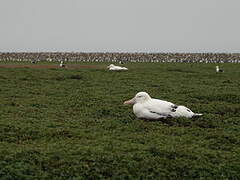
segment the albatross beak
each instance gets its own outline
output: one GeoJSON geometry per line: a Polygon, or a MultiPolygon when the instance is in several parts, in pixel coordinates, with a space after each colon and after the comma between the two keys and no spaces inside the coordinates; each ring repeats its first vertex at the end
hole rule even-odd
{"type": "Polygon", "coordinates": [[[135,98],[133,98],[124,102],[124,105],[130,104],[134,104],[135,102],[135,98]]]}

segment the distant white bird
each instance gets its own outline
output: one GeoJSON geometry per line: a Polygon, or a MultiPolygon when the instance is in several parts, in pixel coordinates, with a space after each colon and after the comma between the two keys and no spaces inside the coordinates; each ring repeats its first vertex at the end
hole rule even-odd
{"type": "Polygon", "coordinates": [[[117,71],[128,70],[128,68],[119,66],[115,66],[114,64],[110,64],[110,65],[106,67],[111,71],[117,71]]]}
{"type": "Polygon", "coordinates": [[[61,67],[65,67],[65,63],[64,65],[63,61],[61,61],[59,66],[61,67]]]}
{"type": "Polygon", "coordinates": [[[52,59],[50,58],[45,59],[50,62],[52,62],[52,59]]]}
{"type": "Polygon", "coordinates": [[[135,95],[135,97],[130,100],[124,102],[124,104],[133,104],[133,111],[134,113],[138,118],[155,120],[159,119],[164,118],[164,119],[170,117],[174,118],[181,117],[191,118],[193,117],[202,116],[202,114],[194,113],[191,110],[184,106],[174,104],[170,102],[162,100],[156,99],[151,98],[148,93],[144,92],[140,92],[135,95]]]}
{"type": "Polygon", "coordinates": [[[216,70],[217,74],[219,72],[224,72],[224,70],[219,68],[219,66],[216,66],[216,70]]]}
{"type": "Polygon", "coordinates": [[[124,64],[123,61],[122,62],[120,59],[119,64],[124,64]]]}

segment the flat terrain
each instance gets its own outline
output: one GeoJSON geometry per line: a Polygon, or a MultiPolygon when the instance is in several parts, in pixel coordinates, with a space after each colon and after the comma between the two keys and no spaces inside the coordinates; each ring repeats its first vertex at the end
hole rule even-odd
{"type": "Polygon", "coordinates": [[[135,63],[123,64],[130,69],[126,72],[108,72],[106,69],[107,63],[89,63],[67,64],[67,68],[59,68],[57,64],[51,63],[44,63],[32,64],[27,63],[0,63],[0,179],[49,179],[53,180],[70,179],[100,179],[104,178],[119,179],[240,179],[240,64],[219,64],[226,72],[218,75],[215,71],[215,64],[156,63],[135,63]],[[205,114],[201,117],[196,119],[187,119],[183,118],[160,121],[149,121],[137,119],[132,112],[132,106],[123,106],[123,101],[132,98],[138,91],[146,91],[153,97],[185,105],[195,112],[205,114]]]}
{"type": "MultiPolygon", "coordinates": [[[[0,68],[26,68],[43,69],[52,69],[59,68],[59,62],[58,64],[56,63],[49,63],[45,64],[39,63],[35,64],[23,63],[24,64],[14,63],[15,64],[2,63],[1,65],[0,63],[0,68]]],[[[71,63],[69,64],[64,68],[67,69],[78,69],[82,68],[93,69],[105,69],[107,68],[101,65],[89,65],[73,64],[71,63]]]]}

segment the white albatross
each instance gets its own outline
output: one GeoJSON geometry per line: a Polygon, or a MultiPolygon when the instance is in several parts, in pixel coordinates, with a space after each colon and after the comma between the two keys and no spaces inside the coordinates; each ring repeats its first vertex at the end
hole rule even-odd
{"type": "Polygon", "coordinates": [[[224,70],[219,68],[219,66],[216,66],[216,70],[217,74],[219,72],[224,72],[224,70]]]}
{"type": "Polygon", "coordinates": [[[140,92],[135,95],[135,97],[130,100],[124,102],[124,104],[133,104],[133,111],[135,115],[139,118],[144,119],[148,119],[152,120],[171,117],[173,118],[180,117],[192,118],[193,117],[202,116],[202,114],[195,113],[186,107],[181,105],[177,105],[167,101],[151,98],[148,93],[144,92],[140,92]]]}
{"type": "Polygon", "coordinates": [[[65,67],[65,63],[64,65],[63,61],[60,61],[60,63],[59,67],[61,67],[61,68],[65,67]]]}
{"type": "Polygon", "coordinates": [[[110,64],[110,65],[106,67],[111,71],[117,71],[128,70],[128,68],[119,66],[115,66],[114,64],[110,64]]]}

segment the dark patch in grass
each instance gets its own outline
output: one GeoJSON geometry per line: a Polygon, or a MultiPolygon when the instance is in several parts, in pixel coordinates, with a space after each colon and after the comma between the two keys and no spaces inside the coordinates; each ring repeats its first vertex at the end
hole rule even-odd
{"type": "Polygon", "coordinates": [[[31,107],[38,108],[47,108],[47,106],[43,104],[35,103],[30,104],[31,107]]]}
{"type": "Polygon", "coordinates": [[[95,112],[94,113],[94,117],[99,118],[108,117],[106,116],[111,116],[111,111],[108,109],[100,109],[95,112]]]}
{"type": "Polygon", "coordinates": [[[26,81],[31,80],[31,79],[27,77],[23,77],[18,79],[21,81],[26,81]]]}
{"type": "Polygon", "coordinates": [[[82,80],[84,78],[80,75],[71,75],[69,78],[69,79],[82,80]]]}
{"type": "Polygon", "coordinates": [[[161,87],[161,85],[155,84],[153,84],[149,86],[153,87],[161,87]]]}
{"type": "Polygon", "coordinates": [[[8,79],[4,76],[0,75],[0,79],[8,79]]]}
{"type": "Polygon", "coordinates": [[[70,138],[74,136],[72,132],[68,130],[64,129],[58,129],[60,130],[55,130],[51,132],[47,135],[47,137],[56,138],[61,138],[59,139],[64,138],[70,138]]]}
{"type": "Polygon", "coordinates": [[[174,72],[188,73],[197,73],[194,71],[181,69],[168,68],[167,71],[174,72]]]}
{"type": "Polygon", "coordinates": [[[120,120],[123,124],[127,124],[131,123],[136,120],[139,120],[137,119],[136,119],[134,115],[128,115],[124,117],[125,118],[120,120]]]}
{"type": "Polygon", "coordinates": [[[68,79],[81,80],[84,78],[80,75],[71,75],[69,76],[58,76],[54,78],[55,80],[59,81],[63,81],[68,79]]]}
{"type": "Polygon", "coordinates": [[[12,106],[19,106],[17,103],[12,101],[13,102],[11,102],[7,105],[12,106]]]}
{"type": "Polygon", "coordinates": [[[230,80],[225,80],[221,82],[224,84],[232,84],[234,82],[230,80]]]}
{"type": "Polygon", "coordinates": [[[58,76],[54,78],[54,80],[61,81],[62,81],[66,80],[66,77],[64,76],[58,76]]]}
{"type": "Polygon", "coordinates": [[[155,120],[149,119],[142,119],[143,121],[148,122],[157,122],[166,124],[170,126],[176,125],[177,124],[173,122],[173,118],[165,118],[167,119],[162,118],[160,119],[155,120]]]}

